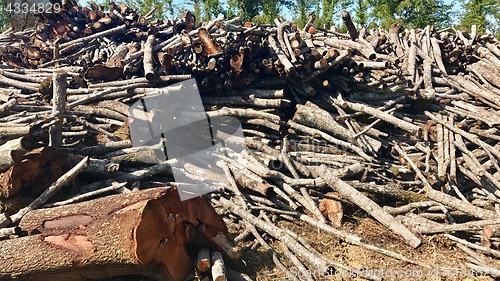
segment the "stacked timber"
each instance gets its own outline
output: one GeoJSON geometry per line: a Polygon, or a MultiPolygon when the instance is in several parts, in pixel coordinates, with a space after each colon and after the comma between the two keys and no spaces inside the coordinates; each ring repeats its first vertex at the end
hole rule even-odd
{"type": "MultiPolygon", "coordinates": [[[[238,259],[238,253],[228,239],[226,227],[212,209],[214,205],[240,233],[235,242],[253,239],[268,252],[278,268],[293,278],[279,254],[300,270],[354,270],[350,265],[339,263],[322,254],[296,232],[278,226],[279,220],[301,221],[345,242],[424,268],[433,267],[394,251],[365,243],[362,236],[340,230],[344,205],[361,209],[411,247],[419,247],[426,235],[441,233],[470,255],[468,268],[493,275],[500,269],[489,257],[499,257],[500,189],[500,71],[500,42],[490,33],[477,33],[475,27],[465,30],[424,28],[407,30],[394,23],[389,30],[355,29],[348,13],[342,15],[348,34],[325,29],[314,24],[314,14],[304,28],[276,18],[274,25],[258,25],[235,19],[218,18],[200,25],[190,11],[171,21],[151,20],[152,12],[142,16],[123,4],[110,3],[108,11],[95,4],[85,8],[67,0],[42,14],[35,29],[0,34],[0,198],[1,251],[14,265],[0,265],[0,280],[40,278],[67,280],[74,277],[97,278],[137,273],[158,279],[182,280],[193,268],[218,280],[247,277],[224,267],[224,259],[238,259]],[[232,116],[241,121],[243,136],[231,140],[245,146],[244,162],[224,157],[219,163],[226,183],[215,193],[182,202],[178,198],[172,168],[175,158],[151,163],[157,145],[134,147],[130,137],[129,106],[159,89],[194,77],[208,117],[232,116]],[[181,256],[177,261],[166,254],[176,252],[181,256]],[[50,257],[40,264],[42,254],[50,257]],[[374,197],[367,194],[382,194],[386,197],[374,197]]],[[[213,170],[188,165],[180,170],[204,184],[213,170]]],[[[379,276],[367,274],[364,278],[378,280],[379,276]]]]}

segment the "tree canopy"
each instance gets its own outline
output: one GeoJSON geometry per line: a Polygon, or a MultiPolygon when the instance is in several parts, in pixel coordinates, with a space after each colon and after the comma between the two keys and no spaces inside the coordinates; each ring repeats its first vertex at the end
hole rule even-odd
{"type": "MultiPolygon", "coordinates": [[[[196,17],[198,21],[207,21],[216,17],[221,14],[227,18],[240,17],[244,20],[264,24],[273,24],[275,17],[290,20],[300,26],[304,26],[312,13],[316,14],[315,24],[324,28],[336,27],[342,28],[340,17],[341,12],[345,10],[350,11],[352,19],[358,28],[362,26],[387,28],[393,23],[398,23],[407,28],[423,28],[430,24],[438,28],[453,26],[467,28],[476,25],[478,32],[483,32],[487,29],[498,35],[500,28],[500,0],[459,0],[457,7],[445,4],[444,0],[294,0],[190,0],[186,2],[181,2],[173,0],[123,0],[129,5],[144,14],[155,8],[154,15],[158,20],[180,16],[187,9],[191,10],[196,17]]],[[[5,29],[8,25],[8,14],[5,9],[0,12],[0,25],[5,29]]],[[[106,6],[112,0],[97,0],[98,4],[106,6]]],[[[4,7],[15,0],[1,0],[4,7]]],[[[82,4],[90,4],[91,0],[87,2],[82,4]]]]}
{"type": "Polygon", "coordinates": [[[462,12],[461,23],[460,21],[461,26],[467,28],[475,24],[479,31],[483,31],[486,29],[490,29],[498,34],[499,30],[500,20],[500,2],[497,0],[475,0],[467,1],[461,0],[462,12]]]}

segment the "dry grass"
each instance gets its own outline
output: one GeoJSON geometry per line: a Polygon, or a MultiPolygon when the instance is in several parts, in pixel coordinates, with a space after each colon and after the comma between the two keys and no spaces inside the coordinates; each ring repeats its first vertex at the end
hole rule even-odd
{"type": "MultiPolygon", "coordinates": [[[[362,237],[363,242],[401,253],[411,259],[430,265],[434,272],[416,265],[406,263],[341,241],[310,226],[300,222],[280,222],[279,226],[287,228],[299,234],[320,252],[330,259],[350,266],[354,268],[362,268],[372,270],[378,270],[379,274],[385,274],[384,280],[399,280],[403,281],[424,280],[442,281],[447,280],[477,280],[484,281],[493,279],[484,277],[478,278],[470,276],[464,278],[460,275],[446,276],[445,268],[456,268],[465,269],[466,255],[444,236],[438,235],[421,237],[423,243],[419,248],[414,249],[402,243],[400,239],[381,225],[370,218],[362,218],[355,216],[346,219],[342,227],[343,231],[362,237]],[[440,267],[440,275],[435,271],[440,267]],[[394,275],[390,278],[390,272],[394,275]]],[[[228,265],[234,270],[248,274],[253,280],[270,281],[287,280],[287,276],[274,267],[272,260],[267,253],[260,248],[253,251],[246,247],[252,242],[242,243],[243,249],[242,263],[232,262],[228,265]]],[[[317,278],[317,280],[365,280],[361,278],[347,277],[344,273],[344,278],[337,276],[329,276],[325,278],[317,278]]],[[[286,259],[282,259],[286,266],[286,259]]]]}

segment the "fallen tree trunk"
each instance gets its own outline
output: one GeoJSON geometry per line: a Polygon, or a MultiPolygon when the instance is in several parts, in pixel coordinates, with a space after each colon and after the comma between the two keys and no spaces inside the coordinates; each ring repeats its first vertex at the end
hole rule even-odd
{"type": "Polygon", "coordinates": [[[181,202],[175,188],[157,188],[137,192],[115,195],[71,205],[33,211],[28,213],[21,221],[19,227],[32,235],[0,242],[2,257],[0,261],[0,280],[82,280],[86,278],[95,279],[127,274],[138,274],[148,276],[156,280],[182,280],[193,268],[193,259],[188,253],[188,247],[204,247],[221,251],[211,239],[217,231],[227,233],[225,225],[209,204],[202,197],[181,202]]]}

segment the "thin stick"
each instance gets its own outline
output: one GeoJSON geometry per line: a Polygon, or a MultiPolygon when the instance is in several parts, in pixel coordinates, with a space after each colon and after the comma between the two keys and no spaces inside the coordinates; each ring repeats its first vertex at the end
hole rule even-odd
{"type": "Polygon", "coordinates": [[[500,258],[500,251],[496,250],[486,247],[475,244],[467,241],[463,239],[461,239],[450,234],[444,234],[444,236],[445,236],[451,240],[464,245],[470,248],[475,249],[494,256],[500,258]]]}
{"type": "Polygon", "coordinates": [[[82,201],[105,193],[108,192],[116,190],[126,186],[127,182],[122,182],[124,183],[117,183],[110,186],[106,187],[93,191],[81,194],[67,200],[46,204],[42,206],[45,208],[60,206],[66,205],[82,201]]]}

